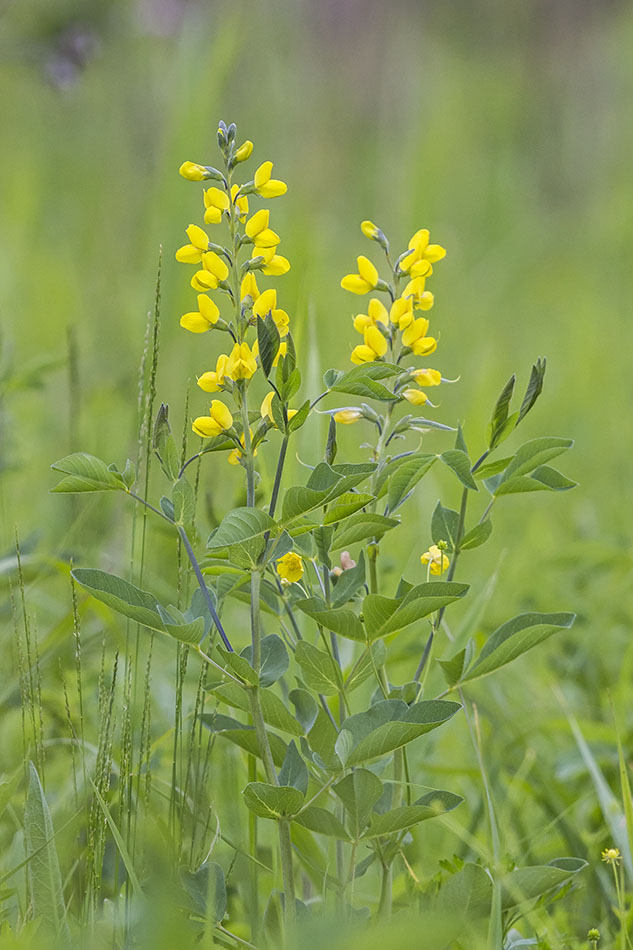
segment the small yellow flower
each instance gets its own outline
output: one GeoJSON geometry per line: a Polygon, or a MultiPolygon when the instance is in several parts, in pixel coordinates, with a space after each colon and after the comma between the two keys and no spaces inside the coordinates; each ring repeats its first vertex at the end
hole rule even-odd
{"type": "Polygon", "coordinates": [[[399,263],[400,270],[404,272],[411,272],[412,266],[420,263],[421,265],[416,274],[412,274],[412,276],[424,276],[433,271],[431,267],[430,272],[424,268],[423,264],[431,264],[436,262],[445,257],[446,251],[442,246],[429,243],[430,237],[430,232],[426,229],[421,229],[414,234],[409,242],[408,246],[412,253],[408,255],[399,263]]]}
{"type": "Polygon", "coordinates": [[[234,380],[243,379],[250,379],[256,371],[257,365],[254,353],[246,342],[235,344],[229,357],[225,375],[234,380]]]}
{"type": "Polygon", "coordinates": [[[411,375],[420,386],[433,386],[440,385],[442,377],[440,371],[433,369],[417,369],[411,372],[411,375]]]}
{"type": "Polygon", "coordinates": [[[277,292],[274,288],[270,288],[261,293],[254,304],[252,310],[254,316],[264,319],[268,313],[271,313],[274,322],[278,329],[280,336],[284,336],[288,334],[289,319],[288,314],[283,309],[277,308],[277,292]]]}
{"type": "Polygon", "coordinates": [[[450,561],[438,545],[431,545],[426,553],[421,555],[420,560],[423,565],[430,564],[430,573],[434,575],[440,575],[448,569],[450,561]]]}
{"type": "Polygon", "coordinates": [[[186,230],[190,243],[179,248],[176,252],[176,261],[187,263],[199,263],[202,259],[203,253],[208,250],[209,240],[208,236],[204,230],[195,224],[191,224],[186,230]]]}
{"type": "Polygon", "coordinates": [[[237,211],[239,219],[242,220],[247,216],[249,209],[248,197],[245,195],[238,195],[239,189],[239,184],[234,184],[231,188],[231,199],[233,202],[237,211]]]}
{"type": "Polygon", "coordinates": [[[191,287],[199,293],[203,293],[218,287],[219,281],[216,275],[207,270],[200,270],[195,273],[191,279],[190,283],[191,287]]]}
{"type": "Polygon", "coordinates": [[[200,181],[209,178],[206,167],[196,163],[186,161],[179,167],[179,174],[186,179],[192,181],[200,181]]]}
{"type": "Polygon", "coordinates": [[[364,236],[371,240],[375,240],[380,230],[371,220],[364,220],[361,224],[361,230],[364,236]]]}
{"type": "Polygon", "coordinates": [[[272,198],[283,195],[287,190],[287,185],[283,181],[270,178],[274,163],[267,161],[260,165],[256,171],[254,177],[254,184],[257,191],[263,198],[272,198]]]}
{"type": "Polygon", "coordinates": [[[603,862],[614,865],[619,865],[622,859],[620,849],[611,847],[603,850],[601,854],[601,858],[603,862]]]}
{"type": "Polygon", "coordinates": [[[371,298],[368,305],[367,314],[358,314],[354,319],[353,324],[358,333],[363,333],[370,326],[375,326],[379,322],[386,326],[389,324],[389,314],[383,303],[377,298],[371,298]]]}
{"type": "Polygon", "coordinates": [[[233,157],[235,162],[242,162],[246,160],[251,156],[253,149],[253,144],[251,140],[246,140],[235,152],[233,157]]]}
{"type": "Polygon", "coordinates": [[[403,346],[410,347],[415,355],[422,356],[427,355],[435,351],[437,347],[437,339],[426,336],[429,325],[428,319],[420,317],[416,319],[403,331],[402,338],[403,346]]]}
{"type": "Polygon", "coordinates": [[[241,282],[240,293],[241,300],[243,301],[246,296],[250,296],[254,302],[257,300],[260,294],[255,276],[252,272],[248,272],[243,278],[241,282]]]}
{"type": "Polygon", "coordinates": [[[262,273],[268,276],[282,276],[290,270],[290,263],[287,258],[281,255],[274,254],[261,269],[262,273]]]}
{"type": "Polygon", "coordinates": [[[277,572],[284,582],[289,584],[299,581],[303,575],[304,569],[302,558],[294,552],[289,552],[277,561],[277,572]]]}
{"type": "Polygon", "coordinates": [[[408,388],[402,391],[403,397],[413,405],[417,406],[422,405],[427,402],[428,397],[424,391],[419,389],[408,388]]]}
{"type": "Polygon", "coordinates": [[[231,428],[233,422],[233,418],[231,413],[227,406],[219,400],[213,400],[209,412],[209,416],[203,416],[195,419],[192,426],[194,432],[198,435],[205,438],[214,437],[231,428]]]}
{"type": "Polygon", "coordinates": [[[219,223],[222,219],[223,212],[228,211],[230,204],[230,200],[225,191],[213,186],[206,190],[203,195],[205,209],[204,219],[205,223],[210,224],[219,223]]]}
{"type": "Polygon", "coordinates": [[[372,262],[367,258],[360,255],[357,259],[358,273],[345,275],[341,281],[341,287],[353,293],[361,295],[369,292],[377,286],[379,278],[378,271],[372,262]]]}
{"type": "Polygon", "coordinates": [[[402,330],[406,329],[414,320],[413,309],[413,297],[400,297],[394,301],[390,309],[390,321],[402,330]]]}
{"type": "Polygon", "coordinates": [[[229,357],[222,353],[217,359],[215,371],[209,371],[204,373],[198,378],[197,383],[200,388],[207,392],[215,392],[220,390],[224,384],[224,380],[227,373],[227,369],[229,361],[229,357]]]}
{"type": "Polygon", "coordinates": [[[363,418],[363,414],[361,410],[355,409],[343,409],[334,413],[333,417],[336,422],[347,425],[352,424],[363,418]]]}
{"type": "Polygon", "coordinates": [[[265,248],[276,247],[280,242],[279,236],[269,228],[269,215],[270,213],[268,209],[261,209],[254,214],[246,223],[245,228],[245,233],[253,242],[256,248],[265,248]]]}
{"type": "MultiPolygon", "coordinates": [[[[271,390],[264,398],[260,407],[260,414],[263,419],[267,419],[272,425],[276,427],[276,423],[272,413],[272,403],[275,393],[271,390]]],[[[296,414],[298,410],[288,408],[287,413],[288,421],[296,414]]]]}
{"type": "Polygon", "coordinates": [[[367,362],[372,362],[384,356],[388,347],[388,343],[386,338],[376,326],[369,326],[364,332],[364,343],[357,346],[353,349],[350,359],[354,364],[361,364],[367,362]]]}
{"type": "Polygon", "coordinates": [[[429,291],[425,291],[425,277],[419,276],[409,281],[404,290],[401,296],[411,298],[412,304],[415,309],[419,309],[426,311],[432,308],[434,301],[434,295],[429,291]]]}
{"type": "MultiPolygon", "coordinates": [[[[242,450],[235,448],[229,454],[227,458],[228,463],[234,465],[240,464],[244,454],[242,450]]],[[[244,435],[240,436],[240,442],[243,450],[245,448],[244,435]]],[[[257,448],[255,448],[253,452],[253,457],[257,456],[257,448]]],[[[252,440],[252,429],[249,428],[249,432],[252,440]]]]}
{"type": "Polygon", "coordinates": [[[227,279],[229,272],[226,262],[216,253],[212,251],[206,251],[202,257],[202,262],[203,268],[217,277],[219,281],[223,281],[227,279]]]}
{"type": "Polygon", "coordinates": [[[180,320],[180,325],[191,332],[196,333],[203,333],[208,331],[217,321],[219,317],[219,309],[213,300],[205,294],[199,294],[197,298],[198,307],[198,311],[185,313],[180,320]]]}

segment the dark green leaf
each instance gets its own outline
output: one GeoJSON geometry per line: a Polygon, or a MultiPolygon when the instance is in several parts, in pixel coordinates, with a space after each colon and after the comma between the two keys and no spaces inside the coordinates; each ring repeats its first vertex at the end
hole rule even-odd
{"type": "Polygon", "coordinates": [[[459,514],[455,510],[443,507],[439,500],[432,514],[431,525],[431,532],[434,544],[436,544],[440,541],[446,541],[449,545],[451,550],[455,549],[457,537],[459,521],[459,514]]]}
{"type": "Polygon", "coordinates": [[[24,824],[26,851],[29,862],[28,866],[33,916],[42,918],[50,928],[66,942],[70,940],[65,911],[61,874],[54,839],[54,831],[50,813],[37,771],[31,761],[29,768],[29,784],[24,819],[24,824]]]}
{"type": "Polygon", "coordinates": [[[399,525],[399,520],[370,512],[360,512],[346,519],[345,524],[338,524],[332,545],[333,549],[344,549],[360,541],[370,538],[378,540],[389,530],[399,525]]]}
{"type": "Polygon", "coordinates": [[[428,472],[437,459],[435,455],[417,453],[404,460],[389,477],[388,484],[388,497],[387,508],[390,513],[394,512],[406,499],[420,479],[428,472]]]}
{"type": "Polygon", "coordinates": [[[371,819],[369,828],[363,837],[370,838],[393,834],[411,827],[422,821],[427,820],[452,810],[462,803],[463,798],[450,792],[437,790],[429,793],[421,798],[412,806],[403,805],[378,815],[374,814],[371,819]]]}
{"type": "Polygon", "coordinates": [[[508,418],[509,406],[513,395],[516,378],[513,374],[504,387],[496,403],[488,429],[489,447],[492,450],[502,439],[502,434],[508,418]]]}
{"type": "Polygon", "coordinates": [[[263,371],[267,378],[270,374],[273,362],[279,349],[280,339],[278,330],[271,313],[268,313],[265,319],[257,317],[257,335],[260,360],[263,371]]]}
{"type": "Polygon", "coordinates": [[[319,709],[316,702],[308,691],[300,688],[297,688],[290,691],[289,698],[295,709],[296,716],[303,728],[304,733],[308,733],[311,729],[315,722],[319,709]]]}
{"type": "Polygon", "coordinates": [[[178,450],[172,435],[168,417],[168,408],[167,404],[161,404],[157,413],[153,433],[153,447],[165,476],[174,481],[178,480],[180,468],[180,459],[178,450]]]}
{"type": "Polygon", "coordinates": [[[469,589],[467,585],[454,582],[433,581],[415,586],[403,597],[394,599],[372,594],[364,598],[362,611],[368,640],[373,640],[398,631],[463,597],[469,589]]]}
{"type": "Polygon", "coordinates": [[[517,426],[531,409],[542,391],[544,378],[546,367],[546,359],[539,359],[532,367],[531,374],[524,398],[521,405],[517,421],[517,426]]]}
{"type": "Polygon", "coordinates": [[[180,878],[184,888],[192,902],[195,913],[202,918],[211,920],[215,924],[220,923],[226,915],[227,901],[226,884],[223,870],[219,864],[211,862],[206,862],[194,872],[186,868],[180,868],[180,878]]]}
{"type": "Polygon", "coordinates": [[[343,840],[349,840],[349,837],[344,827],[336,816],[322,807],[314,806],[310,806],[300,812],[295,821],[304,827],[314,832],[343,840]]]}
{"type": "Polygon", "coordinates": [[[104,461],[87,453],[76,453],[61,459],[52,464],[51,468],[55,471],[63,473],[64,477],[51,492],[73,493],[99,491],[126,490],[125,482],[118,472],[112,471],[104,461]]]}
{"type": "Polygon", "coordinates": [[[340,574],[333,585],[331,596],[331,603],[334,608],[342,606],[350,601],[364,585],[365,581],[365,567],[364,552],[361,551],[358,562],[355,567],[348,568],[340,574]]]}
{"type": "Polygon", "coordinates": [[[409,706],[399,700],[383,700],[372,706],[368,711],[348,717],[341,726],[339,740],[345,731],[352,739],[347,751],[345,766],[349,767],[385,754],[403,746],[422,735],[434,729],[449,719],[461,708],[460,704],[441,700],[425,701],[409,706]]]}
{"type": "Polygon", "coordinates": [[[324,601],[317,596],[296,602],[295,606],[327,630],[341,635],[349,639],[361,642],[366,642],[366,634],[362,623],[352,610],[341,608],[334,609],[328,608],[324,601]]]}
{"type": "MultiPolygon", "coordinates": [[[[259,673],[259,685],[265,688],[274,684],[288,669],[289,663],[287,648],[279,636],[272,634],[261,638],[261,667],[259,673]]],[[[252,646],[248,645],[241,652],[241,656],[245,658],[252,667],[252,646]]]]}
{"type": "Polygon", "coordinates": [[[154,629],[165,632],[165,628],[158,609],[158,605],[156,597],[148,592],[141,590],[122,578],[97,569],[73,569],[71,574],[77,583],[89,590],[93,596],[113,609],[127,617],[154,629]]]}
{"type": "MultiPolygon", "coordinates": [[[[264,721],[273,728],[290,734],[298,738],[306,731],[287,709],[282,700],[270,690],[263,690],[260,695],[260,699],[264,721]]],[[[213,694],[228,705],[250,714],[251,707],[246,689],[235,683],[212,684],[207,687],[213,694]]]]}
{"type": "Polygon", "coordinates": [[[474,491],[478,491],[478,486],[471,472],[471,465],[469,457],[463,452],[457,449],[448,450],[441,454],[440,458],[456,475],[460,482],[468,489],[474,491]]]}
{"type": "Polygon", "coordinates": [[[241,507],[233,510],[224,518],[217,529],[212,534],[207,543],[207,550],[221,549],[235,544],[242,543],[261,536],[275,527],[275,522],[270,516],[258,508],[250,507],[241,507]]]}
{"type": "Polygon", "coordinates": [[[294,739],[288,745],[285,758],[281,769],[279,773],[279,784],[283,786],[291,786],[298,789],[304,795],[307,793],[309,778],[308,770],[306,765],[298,751],[294,739]]]}
{"type": "Polygon", "coordinates": [[[318,693],[329,695],[339,692],[342,688],[342,679],[339,667],[329,653],[321,650],[304,640],[300,640],[296,648],[295,657],[302,671],[303,676],[307,685],[318,693]]]}
{"type": "Polygon", "coordinates": [[[488,519],[485,521],[477,524],[470,531],[465,534],[460,543],[460,550],[466,550],[478,547],[486,542],[492,533],[492,522],[488,519]]]}
{"type": "Polygon", "coordinates": [[[296,788],[289,786],[276,786],[260,782],[249,782],[244,789],[244,800],[248,808],[260,817],[274,820],[291,817],[299,811],[304,802],[304,794],[296,788]]]}
{"type": "Polygon", "coordinates": [[[382,639],[371,644],[370,650],[366,651],[355,665],[345,682],[346,693],[350,693],[371,676],[376,675],[376,671],[383,665],[386,659],[386,649],[382,639]]]}
{"type": "Polygon", "coordinates": [[[373,809],[383,793],[382,781],[372,772],[363,768],[357,768],[352,771],[341,780],[333,786],[333,790],[342,802],[347,815],[348,826],[352,839],[358,839],[368,822],[373,809]]]}
{"type": "Polygon", "coordinates": [[[475,663],[461,682],[468,682],[489,674],[512,661],[535,646],[543,642],[561,629],[571,628],[576,616],[570,613],[561,613],[547,614],[530,612],[519,615],[503,624],[490,636],[475,663]]]}
{"type": "Polygon", "coordinates": [[[174,519],[176,523],[185,526],[189,525],[193,521],[195,509],[195,499],[194,492],[192,487],[185,477],[181,477],[173,486],[171,495],[174,511],[174,519]]]}

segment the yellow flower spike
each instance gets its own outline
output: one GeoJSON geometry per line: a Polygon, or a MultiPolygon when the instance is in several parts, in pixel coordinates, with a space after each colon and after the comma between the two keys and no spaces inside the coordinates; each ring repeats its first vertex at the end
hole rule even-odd
{"type": "Polygon", "coordinates": [[[209,416],[204,416],[196,418],[192,425],[193,431],[198,435],[204,438],[214,437],[231,428],[233,424],[233,418],[231,413],[227,406],[219,400],[213,400],[209,412],[209,416]]]}
{"type": "Polygon", "coordinates": [[[243,379],[250,379],[256,371],[257,367],[255,356],[248,343],[244,342],[235,344],[230,354],[226,371],[226,375],[234,380],[243,379]]]}
{"type": "Polygon", "coordinates": [[[197,225],[191,224],[186,228],[186,233],[192,245],[204,252],[208,250],[209,242],[208,236],[204,230],[197,225]]]}
{"type": "Polygon", "coordinates": [[[297,554],[293,552],[289,552],[277,561],[277,572],[282,580],[289,584],[299,581],[303,575],[304,569],[302,558],[297,554]]]}
{"type": "Polygon", "coordinates": [[[290,269],[290,262],[284,257],[280,255],[274,254],[270,261],[260,269],[262,273],[267,276],[281,276],[287,273],[290,269]]]}
{"type": "Polygon", "coordinates": [[[347,425],[352,424],[363,418],[363,412],[357,409],[343,409],[336,412],[333,415],[335,422],[347,425]]]}
{"type": "Polygon", "coordinates": [[[399,264],[400,270],[407,273],[417,262],[425,261],[429,264],[435,263],[445,257],[446,251],[442,246],[429,243],[430,235],[428,229],[420,229],[412,236],[408,246],[411,250],[411,254],[407,255],[399,264]]]}
{"type": "Polygon", "coordinates": [[[209,371],[202,374],[197,380],[197,384],[204,392],[216,392],[220,390],[223,385],[229,360],[228,355],[222,354],[217,359],[215,371],[209,371]]]}
{"type": "Polygon", "coordinates": [[[428,396],[420,389],[409,388],[402,391],[402,394],[405,399],[413,405],[417,406],[422,405],[427,402],[428,396]]]}
{"type": "Polygon", "coordinates": [[[196,272],[192,278],[190,283],[193,289],[201,293],[217,288],[219,282],[217,276],[206,270],[201,270],[196,272]]]}
{"type": "Polygon", "coordinates": [[[256,171],[254,177],[254,187],[263,198],[273,198],[285,194],[287,190],[287,185],[283,181],[270,178],[274,164],[269,161],[262,163],[256,171]]]}
{"type": "Polygon", "coordinates": [[[371,261],[362,255],[357,258],[358,274],[349,274],[342,278],[341,283],[341,287],[353,293],[361,295],[369,292],[375,288],[378,282],[379,278],[377,270],[371,261]]]}
{"type": "Polygon", "coordinates": [[[231,199],[237,210],[240,220],[244,219],[248,213],[249,209],[248,197],[245,195],[238,197],[239,188],[239,184],[234,184],[231,188],[231,199]]]}
{"type": "Polygon", "coordinates": [[[440,385],[441,381],[441,374],[438,370],[432,369],[417,369],[412,372],[411,375],[420,386],[433,386],[440,385]]]}
{"type": "Polygon", "coordinates": [[[191,332],[198,333],[207,332],[217,321],[219,317],[219,309],[213,300],[204,294],[200,294],[197,299],[198,305],[198,311],[186,313],[180,318],[180,325],[191,332]]]}
{"type": "Polygon", "coordinates": [[[179,174],[184,178],[191,181],[199,181],[204,180],[208,177],[207,172],[205,167],[199,164],[188,161],[186,161],[179,167],[179,174]]]}
{"type": "Polygon", "coordinates": [[[368,362],[372,362],[384,356],[388,348],[388,344],[387,340],[377,327],[372,325],[368,327],[364,332],[364,343],[357,346],[353,350],[350,358],[353,363],[358,364],[368,362]]]}
{"type": "Polygon", "coordinates": [[[412,298],[400,297],[394,301],[390,309],[390,318],[391,322],[402,330],[406,329],[414,321],[413,308],[413,302],[412,298]]]}
{"type": "Polygon", "coordinates": [[[370,240],[374,240],[378,234],[380,229],[370,220],[364,220],[361,224],[361,230],[364,235],[370,240]]]}
{"type": "Polygon", "coordinates": [[[442,551],[438,545],[431,545],[426,553],[421,555],[420,560],[423,565],[430,564],[430,573],[434,575],[440,575],[448,569],[450,562],[446,554],[442,551]]]}
{"type": "Polygon", "coordinates": [[[243,278],[241,282],[240,295],[242,301],[246,296],[250,296],[254,302],[257,300],[260,294],[255,276],[252,272],[248,272],[243,278]]]}
{"type": "Polygon", "coordinates": [[[242,162],[247,160],[251,156],[253,149],[253,144],[251,140],[246,140],[235,152],[233,157],[235,162],[242,162]]]}
{"type": "Polygon", "coordinates": [[[175,254],[176,260],[183,263],[199,263],[202,258],[203,251],[191,244],[187,244],[178,249],[175,254]]]}
{"type": "Polygon", "coordinates": [[[228,267],[224,260],[216,253],[212,251],[208,251],[203,254],[202,261],[203,268],[208,271],[221,281],[227,280],[229,272],[228,267]]]}

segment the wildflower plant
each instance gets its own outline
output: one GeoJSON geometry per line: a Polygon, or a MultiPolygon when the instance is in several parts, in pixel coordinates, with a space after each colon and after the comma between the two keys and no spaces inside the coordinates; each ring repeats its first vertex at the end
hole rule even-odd
{"type": "MultiPolygon", "coordinates": [[[[75,581],[116,612],[175,640],[202,664],[208,705],[200,720],[212,736],[236,745],[244,777],[242,806],[251,844],[252,874],[234,887],[232,918],[250,918],[250,941],[257,943],[265,929],[291,942],[299,917],[309,913],[304,898],[314,888],[348,917],[360,910],[359,879],[373,882],[371,912],[391,913],[394,869],[409,868],[406,852],[413,835],[424,835],[424,824],[461,806],[464,798],[454,789],[430,789],[419,797],[411,766],[428,733],[471,718],[468,688],[573,623],[573,614],[529,612],[508,620],[482,642],[448,628],[445,612],[469,594],[469,584],[455,577],[463,556],[491,539],[493,507],[512,494],[570,490],[575,484],[549,464],[573,444],[567,439],[540,436],[500,456],[498,450],[533,408],[543,389],[545,360],[534,363],[523,399],[513,410],[514,375],[503,388],[476,458],[471,457],[462,428],[437,419],[434,392],[455,381],[434,365],[440,334],[431,325],[433,273],[447,255],[424,228],[416,231],[403,249],[394,251],[384,231],[368,220],[360,229],[377,254],[378,264],[363,254],[340,285],[367,302],[349,328],[362,338],[351,350],[351,367],[327,370],[322,391],[299,399],[303,379],[279,279],[290,269],[268,203],[287,191],[267,160],[249,177],[240,173],[254,151],[251,141],[238,145],[235,125],[219,124],[220,167],[184,162],[180,175],[202,185],[201,222],[189,224],[175,259],[191,269],[192,307],[179,318],[181,326],[196,337],[193,352],[201,395],[190,427],[201,441],[195,453],[181,460],[164,405],[157,414],[152,442],[168,488],[154,505],[137,486],[136,466],[129,460],[123,470],[80,452],[53,465],[63,476],[55,492],[123,491],[169,525],[188,556],[196,587],[184,611],[102,569],[74,568],[75,581]],[[427,525],[418,525],[417,573],[392,584],[380,558],[384,538],[399,531],[412,497],[434,465],[445,465],[454,478],[458,502],[430,505],[427,525]],[[201,464],[199,480],[233,477],[227,462],[242,470],[246,504],[227,512],[210,534],[203,550],[195,551],[196,485],[189,466],[201,464]],[[293,435],[320,412],[329,415],[327,441],[309,460],[310,472],[304,484],[286,485],[285,465],[293,435]],[[337,431],[340,425],[364,426],[366,456],[344,461],[338,455],[337,431]],[[406,641],[414,658],[407,676],[394,682],[390,655],[395,641],[406,641]],[[271,485],[260,476],[258,450],[268,441],[278,456],[271,485]],[[275,828],[273,875],[261,863],[261,841],[275,828]],[[245,623],[225,624],[242,608],[245,623]],[[269,903],[262,924],[262,897],[269,903]],[[443,688],[429,687],[441,675],[443,688]]],[[[473,863],[451,868],[448,883],[425,896],[428,913],[450,918],[456,893],[467,903],[470,891],[489,904],[491,933],[501,939],[526,897],[521,869],[508,871],[495,848],[487,869],[473,863]]],[[[541,893],[566,886],[582,864],[570,858],[553,864],[541,893]]],[[[226,897],[206,913],[225,938],[226,897]]],[[[540,896],[532,878],[530,898],[540,896]]],[[[219,781],[211,766],[208,782],[219,781]]]]}

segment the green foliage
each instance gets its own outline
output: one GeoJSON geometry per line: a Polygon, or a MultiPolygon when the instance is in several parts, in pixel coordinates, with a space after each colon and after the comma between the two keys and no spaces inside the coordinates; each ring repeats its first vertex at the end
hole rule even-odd
{"type": "Polygon", "coordinates": [[[24,826],[27,856],[29,860],[29,879],[35,917],[41,917],[47,926],[51,928],[53,933],[67,941],[69,935],[62,889],[62,881],[58,857],[56,852],[53,826],[49,809],[36,768],[31,761],[29,765],[29,779],[28,792],[24,817],[24,826]]]}

